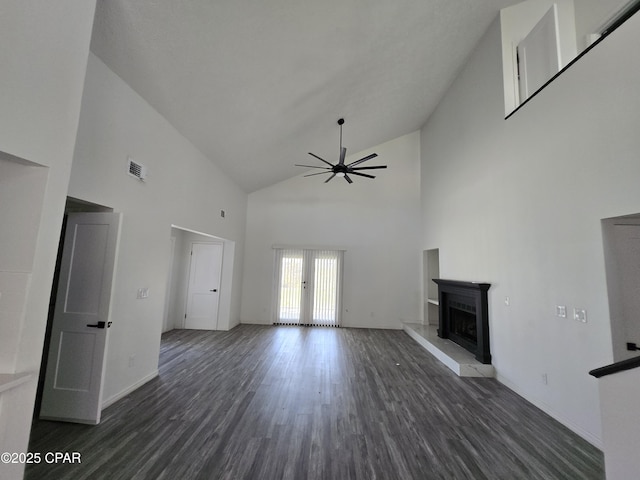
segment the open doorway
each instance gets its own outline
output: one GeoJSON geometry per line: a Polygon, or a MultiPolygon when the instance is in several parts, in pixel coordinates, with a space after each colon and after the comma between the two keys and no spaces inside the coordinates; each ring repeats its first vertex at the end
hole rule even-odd
{"type": "Polygon", "coordinates": [[[228,330],[230,326],[231,295],[235,242],[212,235],[172,225],[169,252],[171,268],[168,277],[162,333],[175,329],[192,328],[210,330],[228,330]]]}
{"type": "Polygon", "coordinates": [[[69,197],[66,203],[51,294],[33,418],[41,417],[83,423],[98,423],[100,419],[103,372],[102,366],[105,356],[112,282],[119,235],[120,215],[113,213],[113,209],[69,197]]]}

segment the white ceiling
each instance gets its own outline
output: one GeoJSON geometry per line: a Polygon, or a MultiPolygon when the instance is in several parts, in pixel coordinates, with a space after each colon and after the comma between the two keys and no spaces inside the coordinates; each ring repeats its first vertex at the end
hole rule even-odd
{"type": "MultiPolygon", "coordinates": [[[[261,2],[252,0],[98,0],[91,50],[248,193],[305,172],[294,163],[320,164],[306,153],[313,152],[331,161],[337,160],[339,139],[338,117],[346,118],[343,143],[351,154],[417,130],[422,126],[486,29],[502,8],[522,0],[269,0],[261,2]]],[[[393,158],[379,161],[392,167],[393,158]]]]}

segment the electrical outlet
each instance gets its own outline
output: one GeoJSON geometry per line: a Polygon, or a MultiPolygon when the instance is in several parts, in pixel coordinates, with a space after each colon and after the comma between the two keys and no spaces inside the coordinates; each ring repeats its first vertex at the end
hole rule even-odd
{"type": "Polygon", "coordinates": [[[507,296],[504,298],[504,302],[505,306],[510,306],[510,298],[511,297],[507,296]]]}
{"type": "Polygon", "coordinates": [[[149,289],[147,288],[139,288],[137,292],[137,299],[144,299],[148,298],[149,294],[149,289]]]}
{"type": "Polygon", "coordinates": [[[566,306],[562,305],[556,305],[556,316],[562,318],[566,318],[567,316],[566,306]]]}
{"type": "Polygon", "coordinates": [[[543,384],[546,385],[548,384],[548,378],[547,373],[543,373],[541,377],[542,381],[543,384]]]}
{"type": "Polygon", "coordinates": [[[134,367],[135,363],[136,356],[134,355],[130,355],[128,361],[128,366],[129,368],[134,367]]]}
{"type": "Polygon", "coordinates": [[[583,323],[587,323],[587,311],[584,309],[573,308],[573,316],[574,320],[579,321],[583,323]]]}

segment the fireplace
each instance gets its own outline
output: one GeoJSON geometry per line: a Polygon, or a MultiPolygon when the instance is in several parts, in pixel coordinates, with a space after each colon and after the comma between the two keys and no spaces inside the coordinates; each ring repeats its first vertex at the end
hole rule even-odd
{"type": "Polygon", "coordinates": [[[491,364],[489,341],[488,308],[487,292],[491,284],[438,279],[433,280],[438,285],[439,315],[438,337],[447,338],[451,340],[474,354],[476,359],[485,364],[491,364]]]}

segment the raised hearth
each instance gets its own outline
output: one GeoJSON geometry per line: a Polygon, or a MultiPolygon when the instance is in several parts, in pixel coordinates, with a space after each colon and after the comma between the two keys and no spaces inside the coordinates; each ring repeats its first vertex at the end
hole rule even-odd
{"type": "Polygon", "coordinates": [[[413,323],[404,323],[402,329],[420,345],[440,361],[447,367],[461,377],[495,377],[495,370],[493,365],[484,364],[476,360],[470,352],[449,340],[440,338],[437,334],[437,325],[425,325],[413,323]]]}
{"type": "Polygon", "coordinates": [[[487,292],[491,284],[438,279],[433,280],[438,285],[439,313],[438,336],[444,339],[449,339],[472,353],[478,361],[484,364],[491,364],[491,358],[489,340],[488,307],[487,292]]]}

